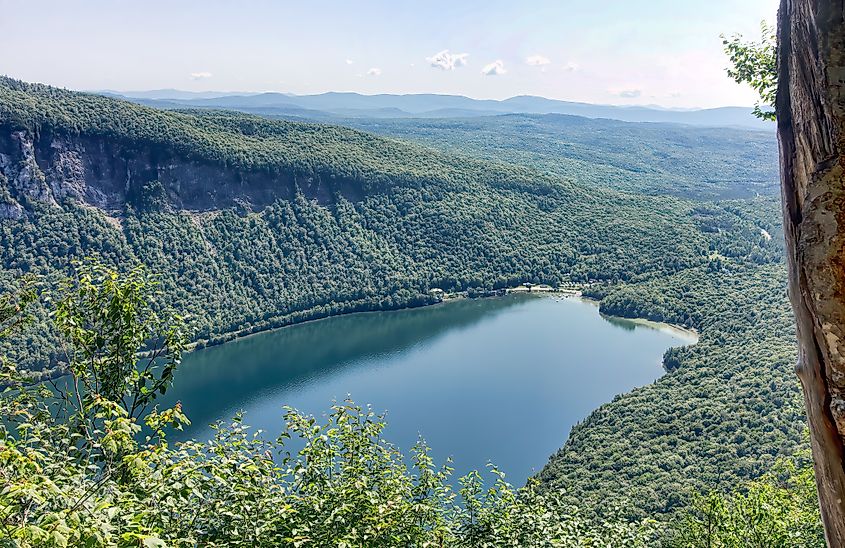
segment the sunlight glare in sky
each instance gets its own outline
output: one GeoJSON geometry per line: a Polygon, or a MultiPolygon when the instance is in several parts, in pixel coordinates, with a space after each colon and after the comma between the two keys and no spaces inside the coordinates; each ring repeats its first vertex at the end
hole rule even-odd
{"type": "Polygon", "coordinates": [[[580,0],[443,2],[253,1],[115,2],[96,0],[85,2],[0,0],[0,32],[6,44],[15,44],[12,55],[0,55],[0,73],[22,79],[87,90],[138,90],[170,88],[198,91],[276,91],[303,94],[339,91],[371,93],[442,93],[501,99],[516,95],[537,95],[557,99],[614,104],[651,104],[672,107],[704,107],[753,104],[754,94],[725,77],[720,35],[738,33],[757,38],[761,19],[774,22],[777,0],[715,0],[705,3],[670,0],[609,0],[590,2],[580,0]]]}

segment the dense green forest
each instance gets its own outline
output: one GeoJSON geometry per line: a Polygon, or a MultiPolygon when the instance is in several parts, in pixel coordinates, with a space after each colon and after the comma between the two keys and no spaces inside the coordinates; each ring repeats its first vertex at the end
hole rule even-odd
{"type": "MultiPolygon", "coordinates": [[[[55,288],[74,260],[93,255],[111,266],[145,265],[160,281],[155,307],[179,311],[192,342],[206,344],[296,321],[350,311],[421,305],[432,301],[428,289],[495,289],[523,282],[596,282],[589,291],[607,314],[656,319],[696,328],[701,335],[699,344],[666,353],[667,374],[657,382],[614,399],[579,424],[539,477],[538,496],[583,506],[585,514],[640,519],[682,508],[696,491],[730,488],[762,475],[801,447],[802,418],[793,374],[794,344],[785,288],[777,200],[769,196],[719,202],[702,198],[727,195],[737,180],[743,197],[758,184],[768,185],[767,170],[732,155],[712,180],[700,174],[708,163],[689,154],[689,177],[642,156],[633,126],[615,143],[612,123],[602,143],[583,141],[573,163],[551,163],[556,152],[527,147],[523,158],[513,143],[519,132],[503,132],[502,153],[471,143],[450,153],[346,128],[272,120],[236,113],[160,111],[117,100],[4,79],[0,81],[0,185],[0,281],[4,292],[16,288],[23,275],[38,275],[44,291],[55,288]],[[614,145],[618,151],[591,172],[593,152],[614,145]],[[622,185],[624,175],[647,165],[640,177],[622,185]],[[505,161],[478,158],[490,154],[505,161]]],[[[33,303],[34,322],[6,342],[6,354],[24,368],[47,375],[69,366],[59,331],[48,318],[51,302],[33,303]]],[[[648,125],[640,139],[656,139],[662,127],[648,125]]],[[[773,154],[769,135],[754,145],[773,154]]],[[[447,138],[456,141],[469,129],[458,129],[447,138]]]]}
{"type": "MultiPolygon", "coordinates": [[[[49,157],[57,140],[74,152],[75,143],[134,137],[117,152],[129,158],[117,173],[136,170],[120,210],[107,217],[87,203],[100,190],[96,181],[55,207],[31,197],[19,182],[29,158],[15,159],[12,139],[6,138],[10,166],[6,194],[29,207],[29,215],[1,225],[2,259],[8,279],[27,272],[65,272],[72,258],[93,254],[115,263],[141,262],[159,274],[170,303],[189,315],[196,340],[217,342],[229,336],[336,312],[429,303],[428,289],[501,288],[525,281],[543,282],[632,281],[710,263],[711,247],[722,246],[724,255],[750,255],[759,262],[773,261],[778,246],[761,238],[757,225],[765,220],[718,205],[712,210],[666,198],[650,198],[607,190],[588,189],[562,179],[503,164],[484,164],[341,128],[269,121],[244,115],[203,112],[197,115],[157,111],[111,99],[16,83],[8,89],[6,132],[24,129],[33,135],[37,170],[47,179],[65,157],[49,157]],[[222,177],[205,183],[217,194],[239,192],[234,208],[191,210],[177,207],[186,201],[177,191],[188,184],[148,164],[171,162],[185,150],[222,171],[279,171],[278,199],[256,212],[249,207],[269,183],[260,180],[254,188],[222,177]],[[308,156],[295,165],[312,167],[300,176],[344,181],[345,192],[315,196],[286,176],[297,154],[308,156]],[[253,151],[241,141],[247,138],[258,140],[269,153],[260,160],[245,158],[253,151]],[[744,239],[717,237],[722,224],[743,233],[744,239]],[[39,158],[38,141],[48,150],[39,158]],[[23,105],[35,104],[25,116],[23,105]]],[[[29,335],[25,364],[58,364],[55,346],[45,342],[43,330],[29,335]]],[[[92,153],[90,171],[105,170],[92,153]]]]}
{"type": "Polygon", "coordinates": [[[698,199],[718,199],[743,198],[778,194],[778,168],[776,138],[771,132],[721,128],[699,128],[669,124],[635,123],[553,114],[542,115],[510,114],[498,116],[446,119],[341,119],[343,124],[380,134],[415,141],[446,151],[459,151],[478,158],[491,158],[533,167],[541,171],[595,185],[605,186],[645,194],[666,194],[698,199]]]}
{"type": "MultiPolygon", "coordinates": [[[[491,466],[488,474],[470,472],[452,485],[450,463],[437,464],[421,439],[404,458],[384,437],[385,419],[348,401],[336,404],[322,421],[287,408],[282,434],[274,441],[251,433],[240,416],[215,424],[212,440],[168,444],[167,434],[189,422],[178,403],[169,409],[156,406],[158,394],[166,393],[187,342],[179,317],[160,314],[154,305],[155,281],[140,267],[123,273],[89,261],[55,291],[54,322],[68,354],[72,382],[31,385],[8,360],[0,358],[0,380],[6,387],[0,400],[0,479],[0,543],[16,547],[121,546],[165,547],[218,546],[545,546],[558,548],[596,546],[689,548],[721,546],[814,547],[824,543],[813,475],[805,453],[779,460],[759,479],[741,484],[734,492],[697,494],[667,521],[627,518],[624,504],[597,518],[553,492],[540,492],[536,478],[518,490],[507,483],[502,472],[491,466]],[[155,341],[152,357],[137,354],[149,339],[155,341]]],[[[0,295],[0,339],[16,332],[31,318],[27,312],[39,295],[33,279],[19,290],[0,295]]]]}
{"type": "MultiPolygon", "coordinates": [[[[0,399],[0,474],[5,486],[0,493],[0,541],[11,546],[33,547],[102,546],[539,546],[710,547],[715,546],[812,547],[824,544],[813,475],[805,453],[777,461],[769,472],[729,494],[697,494],[667,522],[625,518],[625,505],[609,510],[606,517],[589,516],[554,493],[541,493],[535,480],[515,490],[494,467],[487,476],[473,472],[459,479],[459,490],[450,483],[451,467],[434,462],[422,440],[411,451],[411,464],[383,438],[384,419],[347,401],[336,405],[322,422],[288,409],[284,431],[275,441],[251,435],[239,416],[216,425],[213,440],[169,445],[166,434],[189,421],[180,408],[149,408],[165,392],[180,361],[186,341],[180,318],[157,313],[153,298],[158,292],[154,281],[141,267],[122,273],[89,261],[55,291],[55,324],[69,357],[73,383],[33,386],[5,359],[0,360],[0,379],[7,387],[0,399]],[[156,341],[154,356],[139,357],[137,351],[150,339],[156,341]],[[303,441],[293,453],[287,444],[293,437],[303,441]]],[[[30,321],[28,310],[39,295],[32,279],[19,290],[0,295],[0,340],[30,321]]]]}

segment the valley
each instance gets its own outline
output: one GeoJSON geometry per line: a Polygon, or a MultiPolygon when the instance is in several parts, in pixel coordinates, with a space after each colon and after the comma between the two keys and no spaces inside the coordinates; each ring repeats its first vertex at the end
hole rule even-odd
{"type": "MultiPolygon", "coordinates": [[[[602,403],[584,418],[561,424],[556,451],[538,474],[541,491],[593,514],[612,514],[634,519],[671,514],[703,488],[729,488],[769,471],[777,459],[800,450],[804,420],[792,371],[795,352],[792,318],[786,301],[779,205],[773,191],[775,143],[769,133],[585,120],[569,117],[513,116],[454,121],[354,121],[356,129],[212,110],[171,111],[4,78],[0,82],[0,285],[14,289],[23,275],[37,274],[49,288],[79,260],[92,255],[109,265],[143,265],[160,280],[156,306],[178,310],[186,319],[190,340],[200,348],[285,325],[352,312],[381,311],[432,304],[431,288],[480,294],[525,283],[593,283],[586,292],[609,315],[666,322],[697,330],[699,343],[666,352],[665,373],[625,386],[604,386],[602,403]],[[666,150],[689,138],[693,150],[679,159],[661,158],[658,140],[666,150]],[[557,138],[521,139],[526,125],[557,138]],[[699,143],[708,142],[715,158],[697,158],[699,143]]],[[[65,364],[44,302],[34,312],[36,320],[4,349],[12,359],[42,378],[62,373],[65,364]]],[[[540,464],[548,455],[530,455],[540,464]]]]}

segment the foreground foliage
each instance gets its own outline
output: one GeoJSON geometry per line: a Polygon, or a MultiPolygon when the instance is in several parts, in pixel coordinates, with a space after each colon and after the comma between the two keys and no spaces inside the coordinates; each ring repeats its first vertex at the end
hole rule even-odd
{"type": "MultiPolygon", "coordinates": [[[[283,417],[286,427],[276,441],[251,432],[239,416],[228,424],[217,423],[213,440],[169,444],[166,432],[189,422],[179,407],[146,410],[168,387],[181,356],[184,339],[179,318],[162,319],[149,305],[158,295],[153,282],[138,268],[123,275],[95,263],[78,265],[76,277],[65,282],[53,316],[69,356],[71,379],[29,387],[11,363],[3,362],[0,410],[5,420],[0,429],[0,545],[22,547],[113,546],[451,546],[666,547],[822,546],[823,540],[812,471],[803,460],[800,468],[786,460],[759,480],[728,496],[710,492],[679,512],[668,526],[652,519],[625,521],[617,509],[608,519],[588,516],[556,494],[538,491],[536,480],[515,490],[500,471],[491,467],[489,487],[477,471],[460,478],[456,492],[448,463],[437,467],[421,439],[406,459],[382,437],[385,422],[371,410],[347,401],[333,406],[323,422],[288,408],[283,417]],[[143,348],[152,349],[145,358],[137,357],[143,348]]],[[[0,297],[0,334],[19,328],[26,308],[37,297],[30,283],[25,290],[0,297]]]]}
{"type": "Polygon", "coordinates": [[[813,471],[808,452],[795,459],[780,461],[769,473],[729,494],[714,492],[698,495],[690,506],[676,516],[664,542],[667,547],[675,548],[692,547],[747,548],[808,548],[825,546],[825,537],[818,505],[818,498],[813,471]]]}
{"type": "MultiPolygon", "coordinates": [[[[555,499],[539,495],[534,482],[521,489],[511,488],[500,471],[491,468],[489,488],[476,471],[460,479],[457,493],[450,482],[450,466],[436,467],[423,440],[414,448],[409,462],[381,436],[385,423],[371,411],[346,402],[334,406],[323,423],[288,408],[284,416],[286,428],[275,442],[251,433],[238,416],[229,425],[217,424],[213,440],[169,445],[165,432],[188,422],[180,408],[143,410],[165,389],[180,359],[182,339],[178,320],[162,323],[149,306],[150,281],[137,269],[122,277],[103,266],[82,265],[76,278],[68,282],[55,308],[55,321],[69,352],[71,379],[48,387],[23,385],[13,365],[4,362],[2,380],[7,386],[0,403],[5,422],[0,429],[0,516],[2,545],[31,547],[109,546],[648,546],[658,532],[653,522],[587,521],[555,499]],[[157,348],[148,359],[134,357],[145,345],[157,348]]],[[[4,297],[0,311],[4,325],[16,322],[31,294],[4,297]]]]}
{"type": "Polygon", "coordinates": [[[753,114],[759,118],[767,120],[775,120],[775,113],[774,109],[777,86],[777,70],[776,29],[764,21],[761,24],[761,36],[759,41],[745,41],[741,35],[735,35],[730,38],[722,37],[724,49],[730,60],[732,66],[727,69],[727,75],[740,84],[747,84],[759,94],[760,100],[755,105],[753,114]]]}

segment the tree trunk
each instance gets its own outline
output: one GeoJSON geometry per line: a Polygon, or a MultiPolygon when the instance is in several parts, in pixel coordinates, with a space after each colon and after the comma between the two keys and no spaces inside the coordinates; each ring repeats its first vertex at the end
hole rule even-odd
{"type": "Polygon", "coordinates": [[[781,0],[778,18],[778,89],[776,107],[778,120],[784,224],[789,277],[789,294],[795,314],[799,352],[797,372],[802,384],[808,416],[821,511],[829,547],[845,548],[845,378],[845,178],[845,0],[781,0]]]}

